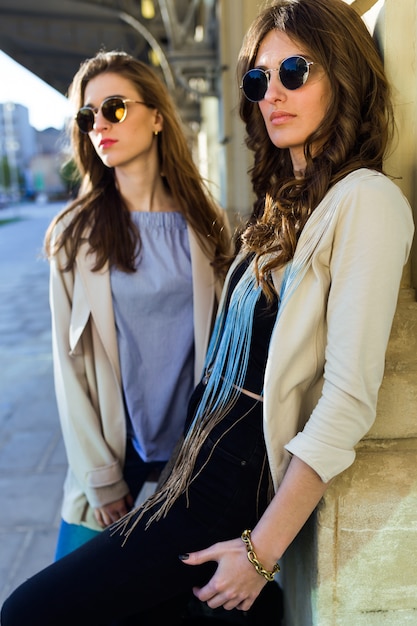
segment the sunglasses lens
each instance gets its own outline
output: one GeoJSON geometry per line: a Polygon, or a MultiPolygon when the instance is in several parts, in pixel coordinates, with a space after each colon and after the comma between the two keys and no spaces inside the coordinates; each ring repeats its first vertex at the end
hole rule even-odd
{"type": "Polygon", "coordinates": [[[242,89],[244,94],[247,99],[253,102],[260,102],[264,97],[268,87],[268,81],[267,76],[263,70],[259,69],[250,69],[244,76],[242,80],[242,89]]]}
{"type": "MultiPolygon", "coordinates": [[[[102,102],[100,109],[103,116],[106,120],[112,123],[120,123],[125,119],[127,111],[125,103],[121,98],[108,98],[102,102]]],[[[78,112],[76,118],[77,123],[81,132],[88,133],[93,130],[95,119],[95,110],[90,107],[82,107],[78,112]]]]}
{"type": "Polygon", "coordinates": [[[300,87],[306,82],[309,72],[309,67],[306,61],[303,57],[296,56],[287,58],[283,61],[280,67],[279,74],[282,85],[287,89],[292,90],[298,89],[300,87]]]}
{"type": "Polygon", "coordinates": [[[121,98],[109,98],[102,103],[102,113],[105,118],[112,123],[120,123],[125,119],[126,115],[126,106],[121,98]]]}
{"type": "Polygon", "coordinates": [[[94,113],[92,109],[88,107],[82,107],[78,112],[76,117],[76,121],[81,132],[85,133],[89,133],[93,129],[94,121],[94,113]]]}

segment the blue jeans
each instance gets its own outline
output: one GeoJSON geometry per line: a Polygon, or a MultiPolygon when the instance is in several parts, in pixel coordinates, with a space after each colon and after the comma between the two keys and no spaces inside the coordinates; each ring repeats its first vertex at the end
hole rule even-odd
{"type": "MultiPolygon", "coordinates": [[[[130,493],[135,501],[141,489],[151,473],[155,471],[159,473],[164,467],[166,462],[147,462],[143,461],[135,449],[130,439],[128,439],[126,449],[126,454],[124,470],[124,478],[129,487],[130,493]]],[[[55,561],[65,556],[102,532],[95,530],[83,525],[71,524],[62,519],[59,530],[55,555],[55,561]]]]}

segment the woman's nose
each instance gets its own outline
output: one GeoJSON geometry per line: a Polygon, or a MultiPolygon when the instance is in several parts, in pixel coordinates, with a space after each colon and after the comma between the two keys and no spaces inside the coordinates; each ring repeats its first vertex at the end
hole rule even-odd
{"type": "Polygon", "coordinates": [[[269,73],[269,77],[267,89],[264,98],[266,100],[273,102],[277,100],[282,100],[286,98],[285,88],[283,86],[280,80],[278,71],[276,70],[269,73]]]}
{"type": "Polygon", "coordinates": [[[95,112],[93,129],[97,131],[103,128],[106,128],[109,124],[108,120],[104,117],[100,109],[96,114],[95,112]]]}

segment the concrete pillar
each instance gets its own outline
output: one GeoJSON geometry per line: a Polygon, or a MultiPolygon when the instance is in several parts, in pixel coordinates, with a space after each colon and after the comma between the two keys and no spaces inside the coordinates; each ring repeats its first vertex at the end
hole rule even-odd
{"type": "MultiPolygon", "coordinates": [[[[353,466],[335,480],[316,511],[284,558],[282,579],[286,600],[286,626],[403,626],[417,623],[417,421],[417,306],[414,288],[417,275],[416,256],[414,252],[405,271],[386,359],[386,370],[379,397],[376,423],[358,447],[357,459],[353,466]]],[[[379,21],[377,31],[383,49],[387,73],[393,84],[399,136],[396,148],[386,164],[387,172],[401,178],[396,181],[406,194],[415,211],[417,207],[416,171],[417,97],[416,64],[417,0],[385,0],[384,18],[379,21]]]]}
{"type": "Polygon", "coordinates": [[[245,129],[238,113],[237,107],[239,88],[236,76],[236,63],[244,34],[259,11],[258,3],[251,0],[219,0],[220,60],[222,68],[220,89],[222,96],[219,129],[219,146],[218,155],[222,179],[220,185],[223,194],[220,200],[223,207],[227,209],[232,224],[237,224],[252,211],[252,192],[250,180],[247,172],[252,162],[252,155],[246,148],[244,142],[245,129]]]}
{"type": "MultiPolygon", "coordinates": [[[[401,0],[401,4],[395,0],[385,0],[384,10],[376,26],[376,33],[384,54],[384,58],[387,74],[392,85],[398,131],[398,147],[387,161],[386,165],[389,172],[398,177],[397,183],[409,199],[413,208],[415,219],[417,215],[417,180],[416,176],[417,164],[417,48],[417,0],[401,0]]],[[[411,283],[415,288],[417,284],[417,256],[415,248],[409,266],[409,272],[405,277],[405,286],[411,283]]]]}

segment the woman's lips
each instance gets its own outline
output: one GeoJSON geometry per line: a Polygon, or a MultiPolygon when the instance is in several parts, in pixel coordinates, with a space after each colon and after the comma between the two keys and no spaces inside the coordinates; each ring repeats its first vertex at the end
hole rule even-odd
{"type": "Polygon", "coordinates": [[[296,116],[289,113],[285,111],[275,111],[270,115],[270,119],[271,123],[275,125],[279,125],[284,123],[295,118],[296,116]]]}
{"type": "Polygon", "coordinates": [[[110,147],[116,143],[118,142],[116,140],[108,139],[102,139],[99,144],[99,147],[105,149],[110,147]]]}

